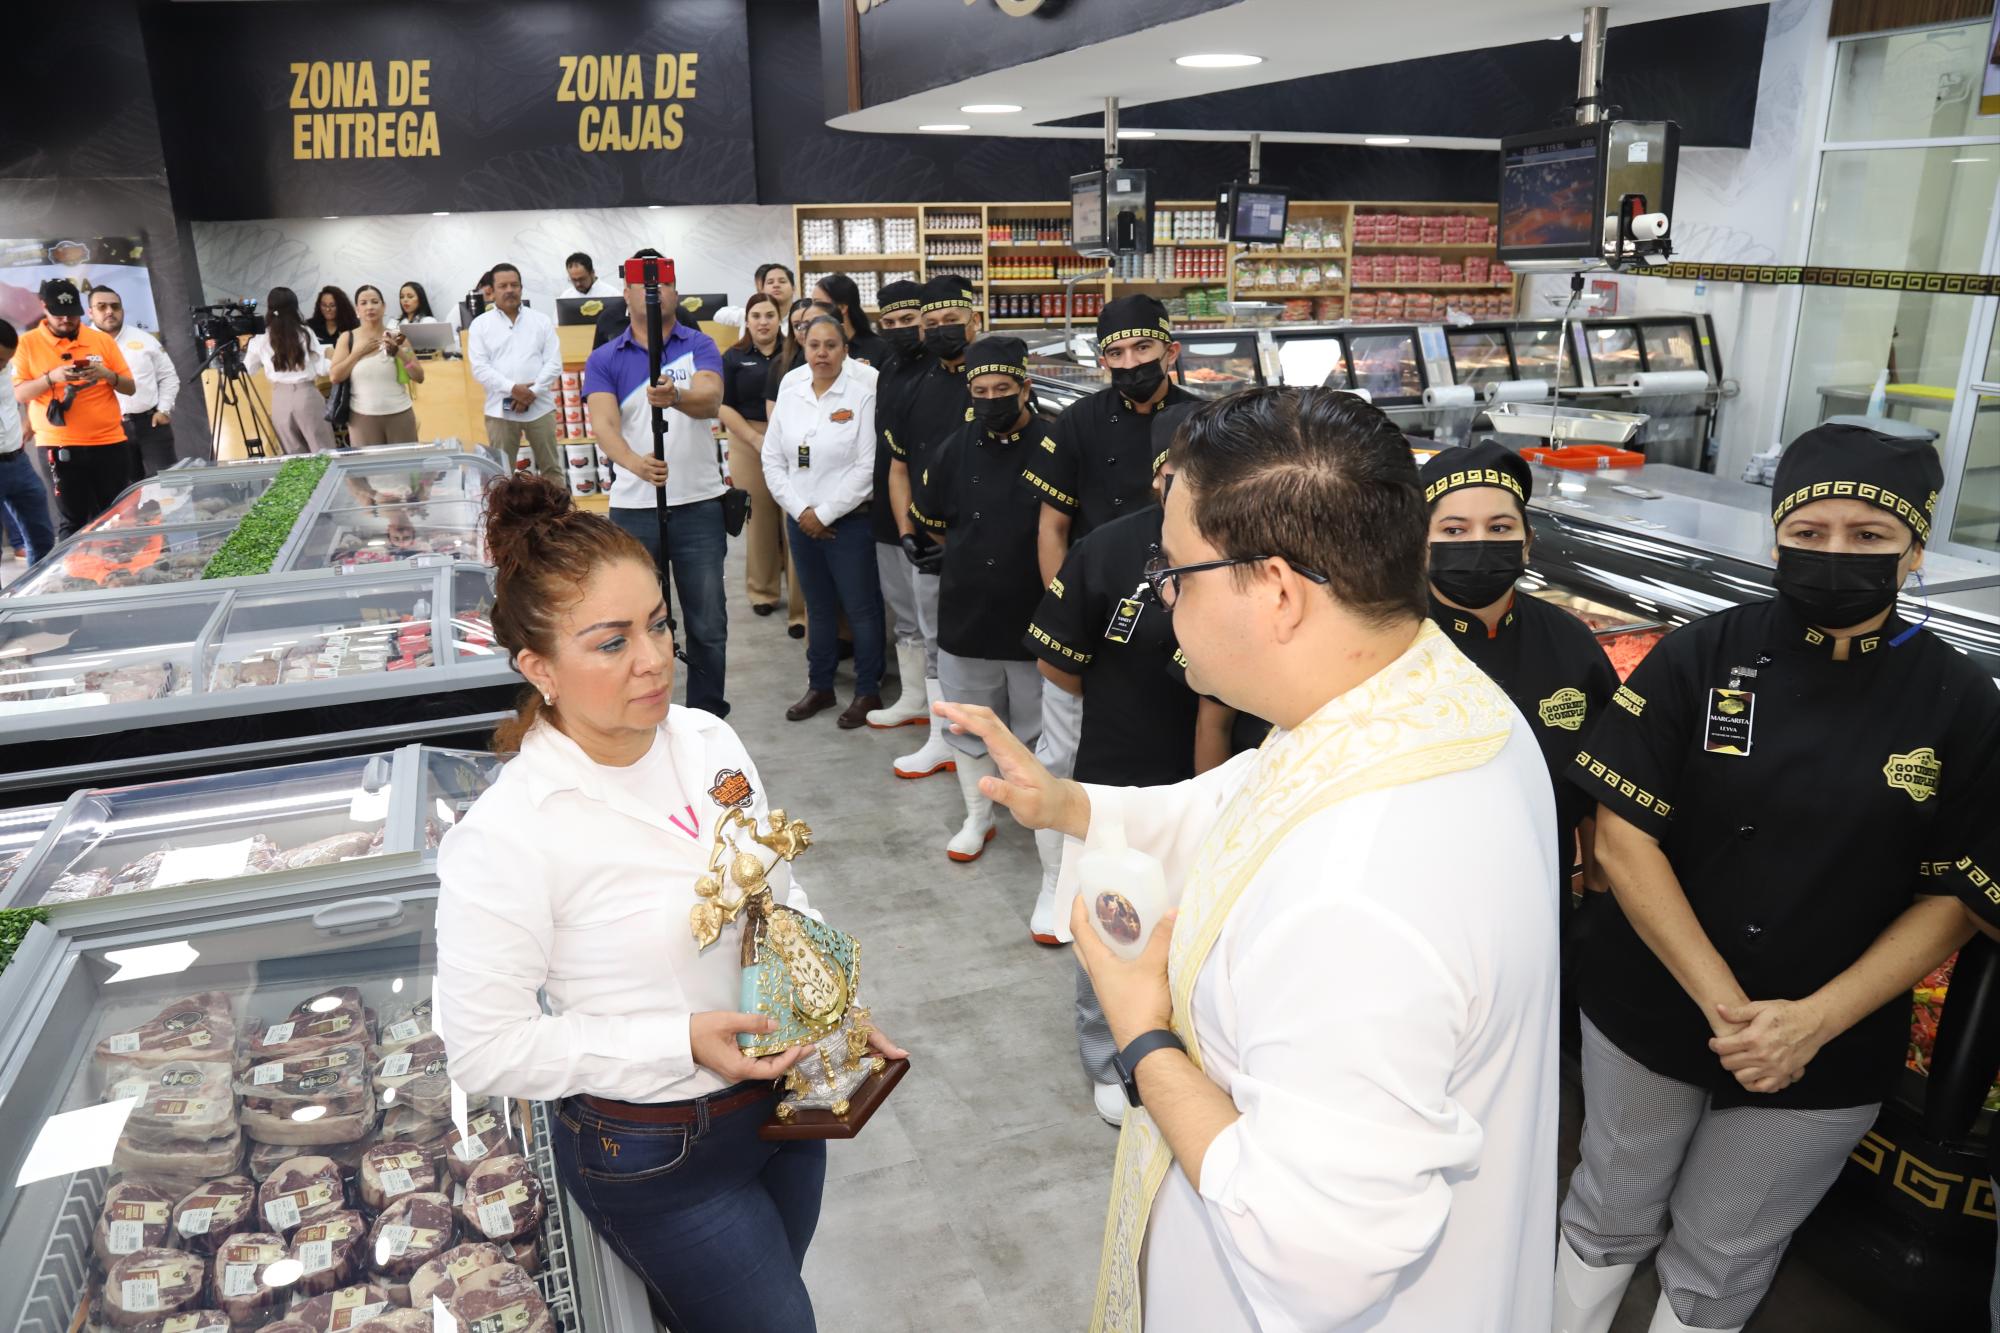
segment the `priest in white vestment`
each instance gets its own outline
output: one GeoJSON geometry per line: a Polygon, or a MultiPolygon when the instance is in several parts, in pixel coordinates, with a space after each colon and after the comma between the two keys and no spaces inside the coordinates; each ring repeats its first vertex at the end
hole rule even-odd
{"type": "Polygon", "coordinates": [[[1407,443],[1382,414],[1348,394],[1276,388],[1239,394],[1197,410],[1174,443],[1162,541],[1143,614],[1170,614],[1193,687],[1277,724],[1265,745],[1189,782],[1152,789],[1102,788],[1053,779],[985,710],[939,705],[942,716],[985,739],[1001,770],[982,785],[1025,825],[1069,834],[1064,881],[1073,886],[1075,857],[1115,821],[1132,847],[1159,859],[1181,903],[1135,962],[1121,962],[1098,940],[1079,897],[1071,923],[1138,1102],[1122,1128],[1091,1329],[1114,1333],[1359,1330],[1381,1333],[1539,1333],[1550,1326],[1556,1195],[1558,913],[1552,787],[1534,738],[1505,695],[1424,618],[1425,506],[1407,443]]]}

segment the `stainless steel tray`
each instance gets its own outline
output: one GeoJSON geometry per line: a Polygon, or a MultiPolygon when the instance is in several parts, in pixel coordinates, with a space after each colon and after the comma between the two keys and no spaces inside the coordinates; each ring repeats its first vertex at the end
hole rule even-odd
{"type": "Polygon", "coordinates": [[[1508,402],[1489,405],[1483,409],[1483,416],[1495,433],[1516,438],[1527,438],[1555,443],[1589,443],[1618,446],[1627,445],[1650,418],[1645,414],[1533,403],[1508,402]]]}

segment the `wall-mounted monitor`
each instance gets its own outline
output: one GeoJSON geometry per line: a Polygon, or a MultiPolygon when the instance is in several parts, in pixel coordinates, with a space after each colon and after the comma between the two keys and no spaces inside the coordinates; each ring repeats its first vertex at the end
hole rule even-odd
{"type": "Polygon", "coordinates": [[[1073,175],[1070,179],[1071,217],[1073,245],[1081,254],[1101,253],[1105,237],[1104,212],[1104,173],[1099,171],[1073,175]]]}
{"type": "Polygon", "coordinates": [[[1603,263],[1599,210],[1602,198],[1602,127],[1592,123],[1502,139],[1500,161],[1498,258],[1512,269],[1580,268],[1603,263]]]}
{"type": "Polygon", "coordinates": [[[1221,190],[1218,199],[1218,231],[1222,238],[1241,244],[1275,244],[1283,242],[1287,217],[1289,193],[1288,187],[1232,182],[1221,190]]]}
{"type": "Polygon", "coordinates": [[[1085,173],[1070,177],[1073,246],[1082,254],[1097,257],[1149,254],[1154,250],[1147,171],[1121,169],[1112,171],[1085,173]]]}

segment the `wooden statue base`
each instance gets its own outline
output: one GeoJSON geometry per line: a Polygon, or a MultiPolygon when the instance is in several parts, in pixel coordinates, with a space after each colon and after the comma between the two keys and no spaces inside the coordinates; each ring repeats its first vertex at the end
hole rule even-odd
{"type": "Polygon", "coordinates": [[[770,1141],[850,1139],[857,1135],[909,1069],[909,1059],[889,1060],[884,1069],[865,1080],[850,1098],[847,1113],[839,1117],[829,1110],[799,1110],[786,1120],[773,1119],[760,1128],[760,1138],[770,1141]]]}

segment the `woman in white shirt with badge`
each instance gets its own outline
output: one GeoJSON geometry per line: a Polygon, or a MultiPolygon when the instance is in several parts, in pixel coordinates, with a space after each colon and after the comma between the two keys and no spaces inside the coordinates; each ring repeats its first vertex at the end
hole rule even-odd
{"type": "Polygon", "coordinates": [[[785,514],[795,573],[807,599],[809,690],[785,712],[788,720],[801,721],[833,705],[839,616],[845,612],[855,644],[855,697],[837,720],[842,730],[863,727],[868,711],[881,708],[879,691],[884,665],[884,614],[869,514],[874,482],[876,369],[848,356],[847,333],[839,321],[823,314],[810,320],[800,341],[808,374],[784,376],[766,423],[762,460],[767,489],[785,514]]]}
{"type": "MultiPolygon", "coordinates": [[[[605,518],[578,511],[558,482],[518,473],[489,489],[485,533],[497,576],[493,631],[531,687],[516,718],[496,732],[494,750],[513,754],[496,782],[444,839],[439,858],[437,1021],[457,1083],[468,1093],[555,1101],[553,1148],[563,1183],[591,1223],[646,1283],[661,1322],[685,1333],[815,1329],[800,1269],[818,1220],[825,1165],[823,1141],[766,1143],[758,1131],[772,1116],[782,1076],[802,1050],[754,1059],[739,1050],[738,1034],[774,1031],[773,1019],[738,1012],[741,968],[733,943],[698,949],[689,922],[720,817],[737,807],[762,822],[771,806],[761,776],[732,729],[710,713],[670,706],[675,657],[656,568],[638,541],[605,518]]],[[[774,893],[797,910],[811,910],[783,863],[770,870],[774,893]]],[[[902,1054],[877,1032],[872,1044],[886,1056],[902,1054]]]]}
{"type": "Polygon", "coordinates": [[[270,290],[265,306],[265,330],[252,337],[245,350],[245,366],[251,374],[263,369],[271,387],[271,416],[278,449],[285,454],[302,454],[331,450],[336,446],[332,430],[325,418],[327,402],[316,381],[328,368],[322,348],[305,325],[295,292],[282,286],[270,290]]]}

